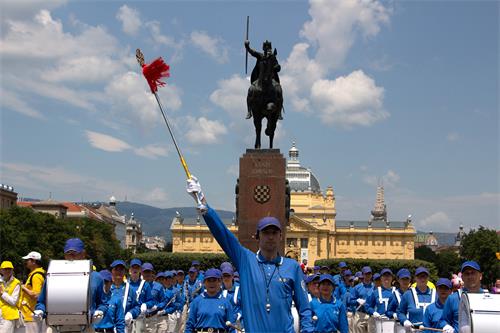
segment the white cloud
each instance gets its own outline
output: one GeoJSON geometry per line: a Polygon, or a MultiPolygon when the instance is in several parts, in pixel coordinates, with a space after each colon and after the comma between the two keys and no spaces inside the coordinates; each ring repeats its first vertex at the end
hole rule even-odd
{"type": "Polygon", "coordinates": [[[453,222],[450,218],[444,211],[439,211],[431,215],[426,217],[421,220],[416,222],[418,226],[427,230],[447,230],[452,226],[453,222]]]}
{"type": "Polygon", "coordinates": [[[193,31],[190,35],[190,39],[193,44],[211,57],[219,63],[223,64],[228,62],[228,47],[224,44],[224,40],[219,37],[214,37],[210,36],[207,32],[203,31],[193,31]]]}
{"type": "Polygon", "coordinates": [[[210,100],[228,113],[234,117],[243,117],[246,113],[246,96],[249,85],[249,80],[238,75],[233,75],[231,78],[218,81],[218,87],[210,96],[210,100]]]}
{"type": "Polygon", "coordinates": [[[194,144],[211,144],[219,142],[221,136],[226,134],[227,130],[223,123],[219,121],[210,120],[204,117],[197,118],[190,117],[186,117],[188,129],[185,135],[188,141],[194,144]]]}
{"type": "Polygon", "coordinates": [[[446,139],[447,141],[451,142],[455,142],[459,140],[460,138],[459,134],[455,132],[451,132],[447,134],[446,139]]]}
{"type": "Polygon", "coordinates": [[[123,70],[123,64],[106,56],[88,56],[86,57],[82,57],[66,59],[61,59],[56,68],[53,68],[43,71],[41,76],[45,81],[56,82],[66,81],[73,82],[93,82],[106,81],[120,70],[123,70]]]}
{"type": "Polygon", "coordinates": [[[146,194],[145,198],[144,198],[146,202],[160,203],[164,205],[169,201],[169,197],[163,188],[156,187],[146,194]]]}
{"type": "Polygon", "coordinates": [[[323,121],[329,124],[336,124],[347,127],[357,126],[369,126],[376,122],[388,117],[390,115],[383,108],[384,89],[376,85],[373,79],[364,74],[362,70],[357,70],[346,76],[341,76],[334,80],[319,80],[314,83],[311,90],[311,97],[314,103],[318,108],[319,115],[323,121]]]}
{"type": "Polygon", "coordinates": [[[148,21],[145,25],[149,30],[151,38],[153,45],[157,46],[161,45],[166,46],[168,50],[174,50],[169,61],[174,63],[180,61],[183,55],[182,53],[185,42],[182,40],[177,40],[173,37],[168,35],[162,34],[160,26],[160,22],[156,21],[148,21]]]}
{"type": "Polygon", "coordinates": [[[166,147],[161,145],[156,144],[152,144],[144,147],[134,149],[134,151],[137,155],[149,158],[154,159],[161,156],[167,156],[169,151],[170,150],[166,147]]]}
{"type": "Polygon", "coordinates": [[[0,102],[3,107],[8,108],[20,113],[31,117],[40,119],[44,118],[42,114],[37,110],[28,105],[29,104],[17,94],[13,92],[7,90],[3,90],[0,94],[0,102]]]}
{"type": "Polygon", "coordinates": [[[371,185],[372,186],[378,186],[380,180],[384,186],[384,187],[389,188],[395,188],[399,182],[400,181],[400,177],[396,172],[392,170],[388,170],[386,174],[382,176],[382,178],[371,175],[366,175],[363,177],[363,181],[367,184],[371,185]]]}
{"type": "Polygon", "coordinates": [[[85,133],[90,144],[94,147],[105,151],[112,152],[119,152],[130,149],[131,147],[129,144],[121,140],[108,135],[87,130],[85,133]]]}
{"type": "Polygon", "coordinates": [[[15,0],[2,0],[1,5],[2,14],[2,18],[19,19],[27,17],[31,17],[42,9],[50,10],[64,5],[69,1],[65,0],[21,0],[23,1],[15,0]]]}
{"type": "Polygon", "coordinates": [[[136,35],[138,31],[142,24],[139,13],[136,9],[126,6],[128,5],[124,5],[119,8],[116,17],[122,24],[122,29],[126,34],[131,35],[136,35]]]}

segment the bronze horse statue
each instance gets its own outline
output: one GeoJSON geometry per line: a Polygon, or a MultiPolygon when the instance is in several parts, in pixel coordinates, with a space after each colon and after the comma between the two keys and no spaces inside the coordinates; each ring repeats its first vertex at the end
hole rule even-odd
{"type": "Polygon", "coordinates": [[[245,46],[248,52],[253,56],[257,58],[257,62],[251,76],[251,85],[248,91],[247,100],[248,113],[247,118],[253,116],[256,134],[255,149],[261,149],[261,136],[262,122],[263,118],[267,118],[267,126],[264,133],[269,137],[269,148],[272,149],[273,145],[274,134],[278,120],[282,119],[281,114],[283,107],[283,102],[282,89],[279,80],[278,72],[280,71],[280,66],[276,58],[277,53],[275,48],[271,53],[272,46],[270,42],[266,40],[263,45],[264,53],[257,52],[249,47],[249,42],[245,41],[245,46]]]}

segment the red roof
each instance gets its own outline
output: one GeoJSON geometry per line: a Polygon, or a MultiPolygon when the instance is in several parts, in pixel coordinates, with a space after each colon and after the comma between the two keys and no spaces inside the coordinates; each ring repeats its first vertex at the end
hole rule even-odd
{"type": "Polygon", "coordinates": [[[32,202],[17,201],[17,206],[24,207],[30,207],[31,209],[32,205],[32,202]]]}
{"type": "Polygon", "coordinates": [[[70,212],[80,212],[84,210],[82,207],[72,202],[62,202],[63,205],[67,207],[67,211],[70,212]]]}

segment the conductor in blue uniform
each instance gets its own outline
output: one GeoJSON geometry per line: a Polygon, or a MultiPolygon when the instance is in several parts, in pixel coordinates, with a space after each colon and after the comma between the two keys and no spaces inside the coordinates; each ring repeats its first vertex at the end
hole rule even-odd
{"type": "Polygon", "coordinates": [[[201,199],[203,205],[198,207],[202,213],[206,223],[214,237],[240,273],[241,307],[247,332],[290,333],[294,332],[291,308],[293,299],[300,318],[300,332],[309,333],[314,331],[311,319],[311,311],[308,299],[302,270],[295,260],[282,257],[278,251],[282,238],[280,221],[273,217],[265,217],[258,222],[256,237],[260,249],[255,253],[242,246],[234,235],[225,225],[214,210],[208,206],[197,179],[192,176],[187,182],[187,192],[201,199]]]}

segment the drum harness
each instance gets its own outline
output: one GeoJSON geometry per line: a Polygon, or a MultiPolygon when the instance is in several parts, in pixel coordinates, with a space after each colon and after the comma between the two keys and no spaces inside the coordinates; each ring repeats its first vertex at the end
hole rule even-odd
{"type": "MultiPolygon", "coordinates": [[[[387,312],[389,298],[383,298],[382,295],[382,287],[378,286],[377,289],[378,293],[379,301],[380,304],[384,304],[384,315],[386,311],[387,312]]],[[[392,293],[397,293],[397,291],[395,287],[392,287],[391,289],[392,293]]],[[[398,298],[398,302],[400,300],[399,295],[397,295],[395,296],[398,298]]]]}
{"type": "Polygon", "coordinates": [[[412,287],[411,290],[415,304],[416,307],[419,308],[423,309],[424,312],[426,308],[426,307],[432,303],[436,302],[435,301],[436,295],[436,291],[435,289],[431,289],[431,301],[427,303],[421,303],[419,302],[415,287],[412,287]]]}

